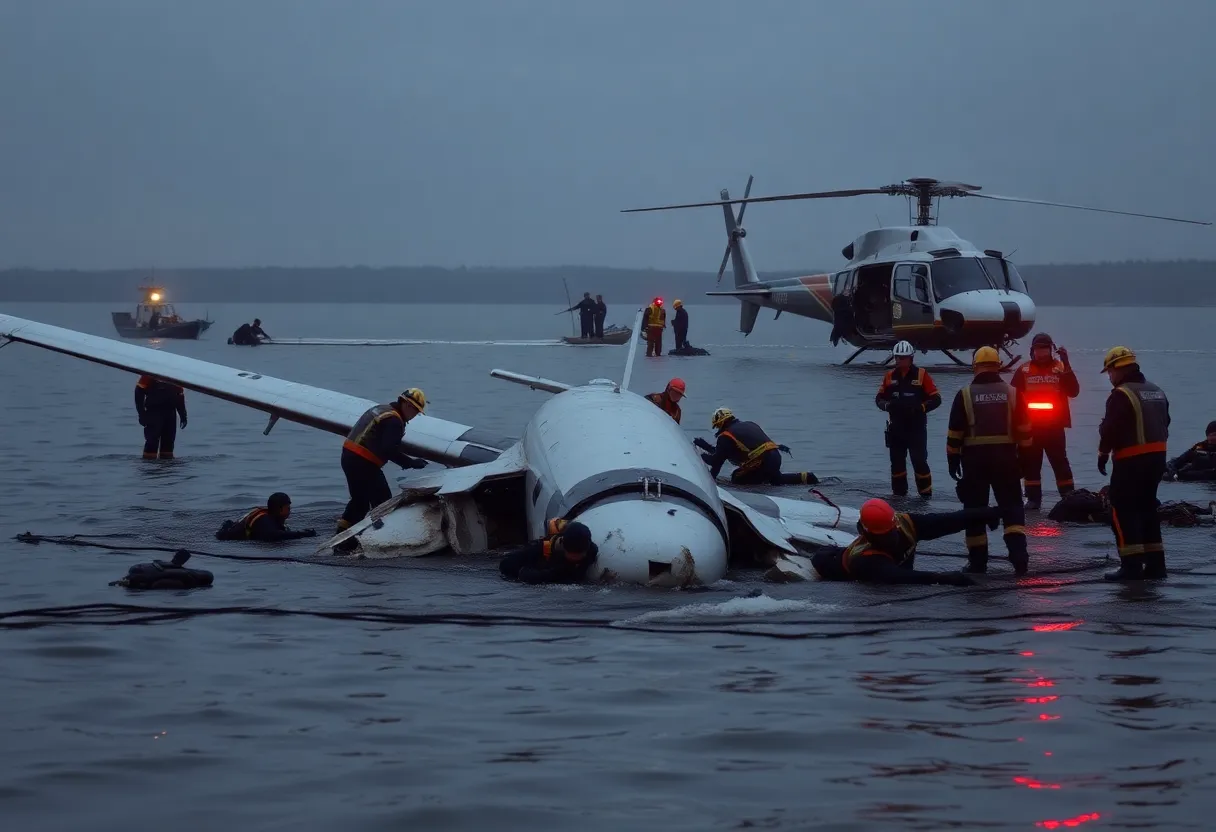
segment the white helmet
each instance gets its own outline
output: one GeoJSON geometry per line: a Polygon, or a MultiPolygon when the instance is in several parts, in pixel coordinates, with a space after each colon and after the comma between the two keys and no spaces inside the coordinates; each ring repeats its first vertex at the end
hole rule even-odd
{"type": "Polygon", "coordinates": [[[892,355],[896,357],[912,357],[915,351],[913,347],[908,341],[904,340],[897,343],[892,350],[892,355]]]}

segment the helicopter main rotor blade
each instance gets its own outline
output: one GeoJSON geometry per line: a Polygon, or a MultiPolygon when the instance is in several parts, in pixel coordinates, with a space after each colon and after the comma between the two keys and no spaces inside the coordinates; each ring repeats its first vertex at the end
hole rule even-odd
{"type": "Polygon", "coordinates": [[[838,198],[872,194],[885,194],[885,189],[862,189],[816,192],[792,194],[731,200],[719,200],[711,202],[684,204],[621,210],[622,213],[644,212],[687,208],[742,204],[810,199],[838,198]]]}
{"type": "Polygon", "coordinates": [[[966,196],[977,198],[1016,203],[1035,204],[1056,207],[1060,207],[1136,217],[1156,219],[1184,223],[1208,226],[1213,224],[1210,222],[1116,210],[1030,199],[980,193],[971,193],[966,196]]]}

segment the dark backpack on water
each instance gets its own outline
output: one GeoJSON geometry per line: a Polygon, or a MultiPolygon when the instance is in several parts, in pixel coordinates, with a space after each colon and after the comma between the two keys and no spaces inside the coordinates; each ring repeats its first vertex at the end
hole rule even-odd
{"type": "Polygon", "coordinates": [[[1087,523],[1109,523],[1109,505],[1103,492],[1095,493],[1086,489],[1077,489],[1062,498],[1051,510],[1048,515],[1049,519],[1058,522],[1087,523]]]}
{"type": "Polygon", "coordinates": [[[156,560],[151,563],[138,564],[130,568],[128,573],[124,578],[111,582],[110,586],[120,586],[134,590],[157,589],[177,590],[210,587],[213,582],[213,574],[206,570],[186,568],[182,565],[190,558],[189,552],[180,549],[174,556],[171,562],[156,560]]]}

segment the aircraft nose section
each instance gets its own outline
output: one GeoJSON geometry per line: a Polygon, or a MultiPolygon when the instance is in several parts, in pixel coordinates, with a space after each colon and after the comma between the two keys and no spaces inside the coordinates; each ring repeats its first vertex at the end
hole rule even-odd
{"type": "Polygon", "coordinates": [[[621,581],[658,587],[678,587],[711,584],[725,576],[728,556],[726,542],[717,524],[701,509],[681,500],[624,499],[595,505],[574,518],[588,526],[599,551],[593,579],[606,572],[621,581]]]}

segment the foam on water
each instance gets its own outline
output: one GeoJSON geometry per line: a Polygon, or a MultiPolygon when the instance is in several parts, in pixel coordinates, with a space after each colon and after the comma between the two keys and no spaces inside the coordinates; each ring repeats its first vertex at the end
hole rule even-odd
{"type": "Polygon", "coordinates": [[[762,595],[736,598],[721,602],[702,602],[683,605],[668,609],[650,611],[618,623],[631,625],[648,623],[677,621],[684,622],[702,619],[723,619],[762,618],[786,613],[803,612],[822,612],[839,609],[838,605],[791,599],[777,599],[762,595]]]}

